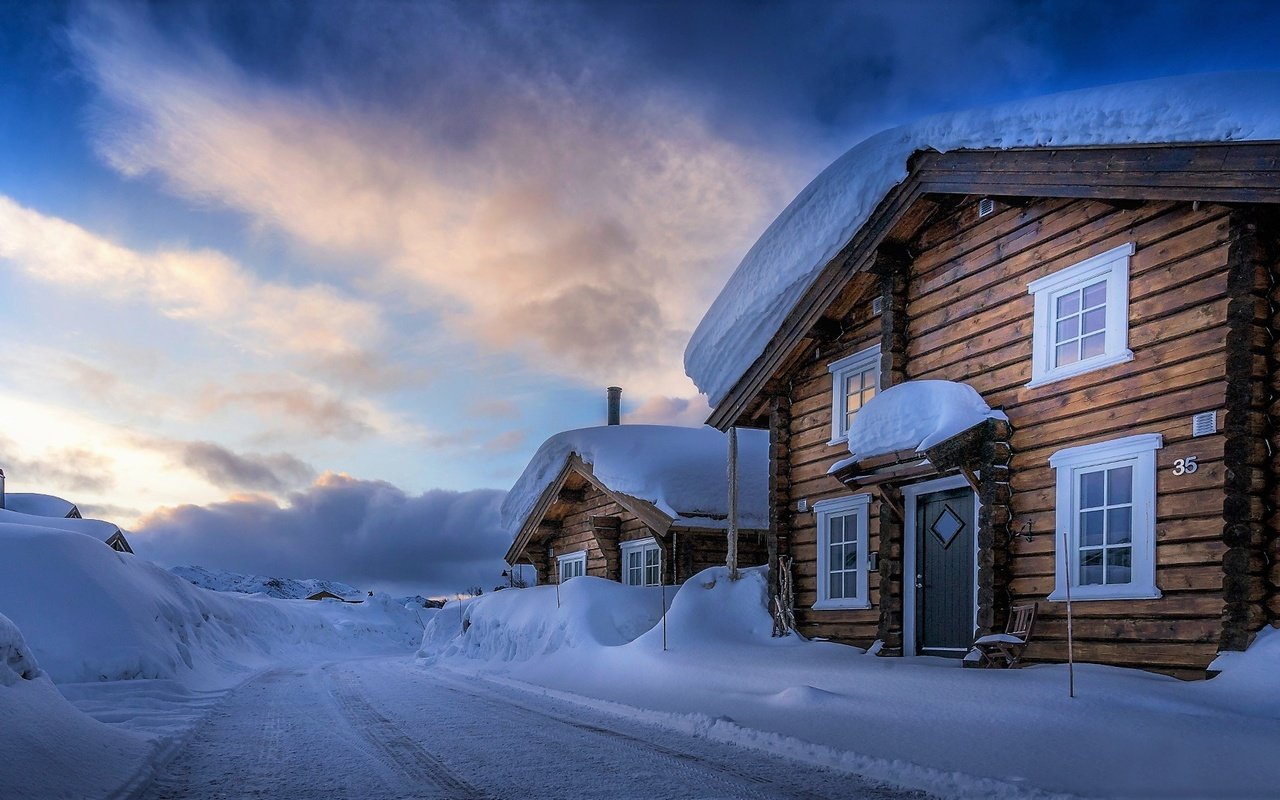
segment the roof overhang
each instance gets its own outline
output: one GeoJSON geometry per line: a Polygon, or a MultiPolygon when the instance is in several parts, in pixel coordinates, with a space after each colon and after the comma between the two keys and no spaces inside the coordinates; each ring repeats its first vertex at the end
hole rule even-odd
{"type": "Polygon", "coordinates": [[[769,383],[821,329],[822,316],[855,274],[870,271],[879,250],[904,248],[946,203],[946,197],[974,195],[1016,198],[1092,198],[1119,201],[1167,200],[1249,204],[1280,204],[1280,142],[1260,142],[973,150],[917,152],[908,162],[908,176],[884,197],[870,217],[819,274],[764,350],[706,421],[721,431],[733,426],[762,427],[767,408],[769,383]]]}

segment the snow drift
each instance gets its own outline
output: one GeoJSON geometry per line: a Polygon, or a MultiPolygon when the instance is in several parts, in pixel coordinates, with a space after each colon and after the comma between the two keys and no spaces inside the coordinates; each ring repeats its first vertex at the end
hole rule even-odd
{"type": "Polygon", "coordinates": [[[121,785],[151,749],[144,736],[115,729],[88,717],[68,703],[42,671],[15,623],[0,613],[0,718],[3,722],[0,744],[0,771],[0,798],[83,798],[84,786],[121,785]]]}
{"type": "Polygon", "coordinates": [[[593,658],[602,650],[615,650],[623,658],[631,650],[662,651],[664,641],[669,650],[691,650],[735,644],[792,645],[800,642],[799,637],[772,638],[772,620],[767,610],[767,589],[764,567],[741,570],[739,581],[730,581],[725,566],[703,570],[679,587],[634,587],[590,576],[572,579],[561,586],[558,607],[555,585],[500,592],[472,599],[446,606],[428,623],[419,656],[430,661],[454,657],[497,662],[524,661],[573,649],[575,659],[593,658]],[[668,605],[665,632],[662,623],[664,594],[668,605]]]}
{"type": "MultiPolygon", "coordinates": [[[[556,479],[571,454],[575,454],[592,467],[594,476],[613,490],[649,502],[674,519],[702,523],[727,517],[727,463],[728,445],[726,435],[710,427],[690,428],[650,425],[619,425],[596,427],[560,432],[543,443],[501,504],[501,524],[512,533],[520,529],[545,489],[556,479]]],[[[746,528],[767,528],[768,438],[766,431],[739,430],[739,525],[746,528]]]]}
{"type": "MultiPolygon", "coordinates": [[[[663,613],[663,591],[656,587],[636,587],[585,575],[568,581],[558,588],[553,585],[503,591],[445,605],[427,624],[418,656],[429,659],[454,656],[493,661],[525,660],[567,648],[611,647],[628,643],[654,627],[663,613]]],[[[677,591],[669,587],[665,592],[669,599],[677,591]]]]}
{"type": "Polygon", "coordinates": [[[930,149],[942,152],[965,149],[1265,140],[1280,140],[1280,72],[1252,72],[1173,77],[1062,93],[973,110],[937,115],[869,137],[831,164],[794,199],[750,249],[696,329],[685,351],[685,370],[714,407],[718,405],[765,348],[822,269],[865,223],[884,196],[907,176],[907,161],[914,152],[930,149]]]}
{"type": "MultiPolygon", "coordinates": [[[[6,555],[0,562],[0,611],[18,625],[42,667],[56,683],[143,678],[172,678],[192,687],[228,686],[253,669],[289,659],[375,652],[411,652],[422,636],[419,616],[381,596],[360,604],[289,601],[205,591],[134,555],[116,553],[94,537],[56,528],[0,523],[0,543],[6,555]]],[[[51,520],[58,523],[89,522],[77,520],[51,520]]]]}

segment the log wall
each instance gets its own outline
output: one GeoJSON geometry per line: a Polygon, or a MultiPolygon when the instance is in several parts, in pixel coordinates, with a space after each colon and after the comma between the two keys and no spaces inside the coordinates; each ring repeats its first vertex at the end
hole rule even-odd
{"type": "MultiPolygon", "coordinates": [[[[848,453],[844,446],[829,446],[831,381],[826,364],[878,342],[885,330],[905,339],[906,359],[885,359],[885,372],[901,370],[907,379],[942,379],[969,383],[993,406],[1007,411],[1012,427],[1007,525],[1032,537],[1011,542],[999,568],[1008,578],[997,604],[1040,601],[1041,614],[1031,660],[1065,659],[1065,621],[1062,604],[1044,601],[1054,585],[1055,477],[1047,458],[1059,449],[1141,433],[1162,433],[1165,445],[1157,454],[1157,584],[1165,595],[1159,600],[1081,602],[1076,605],[1077,656],[1083,660],[1160,669],[1183,675],[1199,675],[1216,654],[1223,631],[1223,541],[1224,434],[1191,438],[1190,416],[1201,411],[1218,411],[1221,428],[1227,388],[1226,359],[1230,214],[1224,206],[1154,201],[1125,206],[1094,200],[1041,199],[1017,208],[998,204],[996,213],[979,220],[974,198],[925,228],[916,238],[906,287],[872,282],[847,306],[827,313],[834,323],[826,340],[812,344],[774,385],[786,385],[790,411],[787,429],[774,438],[787,443],[785,501],[791,510],[802,497],[810,503],[848,492],[825,471],[848,453]],[[1130,264],[1130,344],[1134,361],[1030,389],[1033,300],[1026,287],[1032,281],[1130,241],[1137,247],[1130,264]],[[905,289],[905,319],[887,324],[871,315],[871,295],[881,293],[898,305],[905,289]],[[1195,455],[1200,467],[1194,474],[1172,476],[1173,460],[1195,455]]],[[[795,514],[785,532],[796,560],[796,607],[802,632],[866,646],[900,626],[900,620],[880,618],[879,581],[898,586],[901,553],[880,546],[878,496],[871,506],[870,548],[881,553],[881,575],[871,574],[871,611],[812,611],[816,596],[816,533],[813,514],[795,514]]],[[[1272,572],[1268,586],[1280,585],[1280,574],[1272,572]]]]}

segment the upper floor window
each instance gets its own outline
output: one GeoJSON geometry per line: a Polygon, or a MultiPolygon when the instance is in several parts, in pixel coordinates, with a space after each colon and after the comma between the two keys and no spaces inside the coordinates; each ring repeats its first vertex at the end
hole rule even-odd
{"type": "Polygon", "coordinates": [[[879,389],[880,363],[880,345],[869,348],[831,363],[828,368],[833,380],[832,416],[832,428],[831,445],[846,440],[850,426],[859,409],[874,397],[879,389]]]}
{"type": "Polygon", "coordinates": [[[1034,297],[1032,381],[1027,386],[1036,386],[1130,360],[1134,357],[1128,347],[1128,301],[1129,261],[1135,245],[1128,243],[1032,282],[1028,290],[1034,297]]]}
{"type": "Polygon", "coordinates": [[[818,600],[812,608],[828,609],[870,608],[868,585],[868,531],[870,494],[862,494],[817,502],[813,507],[817,522],[818,536],[817,548],[818,600]]]}
{"type": "Polygon", "coordinates": [[[648,538],[621,544],[623,566],[623,582],[628,585],[647,586],[655,586],[661,584],[661,547],[655,540],[648,538]]]}
{"type": "Polygon", "coordinates": [[[1156,450],[1162,447],[1161,434],[1145,434],[1058,451],[1050,457],[1050,464],[1057,472],[1056,515],[1058,532],[1056,537],[1056,584],[1049,600],[1065,600],[1068,581],[1073,599],[1131,599],[1160,597],[1155,581],[1156,450]]]}

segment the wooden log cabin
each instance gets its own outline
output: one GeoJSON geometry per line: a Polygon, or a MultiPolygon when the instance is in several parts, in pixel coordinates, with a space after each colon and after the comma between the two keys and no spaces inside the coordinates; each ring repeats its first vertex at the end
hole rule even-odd
{"type": "Polygon", "coordinates": [[[771,531],[780,552],[794,557],[795,609],[800,632],[866,647],[880,641],[879,655],[966,656],[975,637],[1003,631],[1011,606],[1038,602],[1039,618],[1027,661],[1064,661],[1067,654],[1066,594],[1072,591],[1075,659],[1203,678],[1218,652],[1245,649],[1262,626],[1280,621],[1276,515],[1280,435],[1275,416],[1280,354],[1275,335],[1280,281],[1280,142],[1245,142],[915,151],[907,170],[818,272],[759,356],[722,395],[709,423],[769,430],[771,531]],[[861,413],[942,414],[892,399],[897,390],[927,380],[970,386],[992,414],[944,441],[892,453],[851,453],[847,440],[861,413]]]}
{"type": "MultiPolygon", "coordinates": [[[[542,445],[502,505],[503,521],[514,537],[505,559],[509,565],[532,564],[539,584],[560,582],[587,575],[634,585],[677,585],[700,571],[726,562],[728,522],[727,438],[709,426],[698,429],[648,425],[611,425],[559,433],[542,445]]],[[[766,563],[768,436],[755,430],[739,434],[739,517],[738,562],[745,567],[766,563]]]]}

